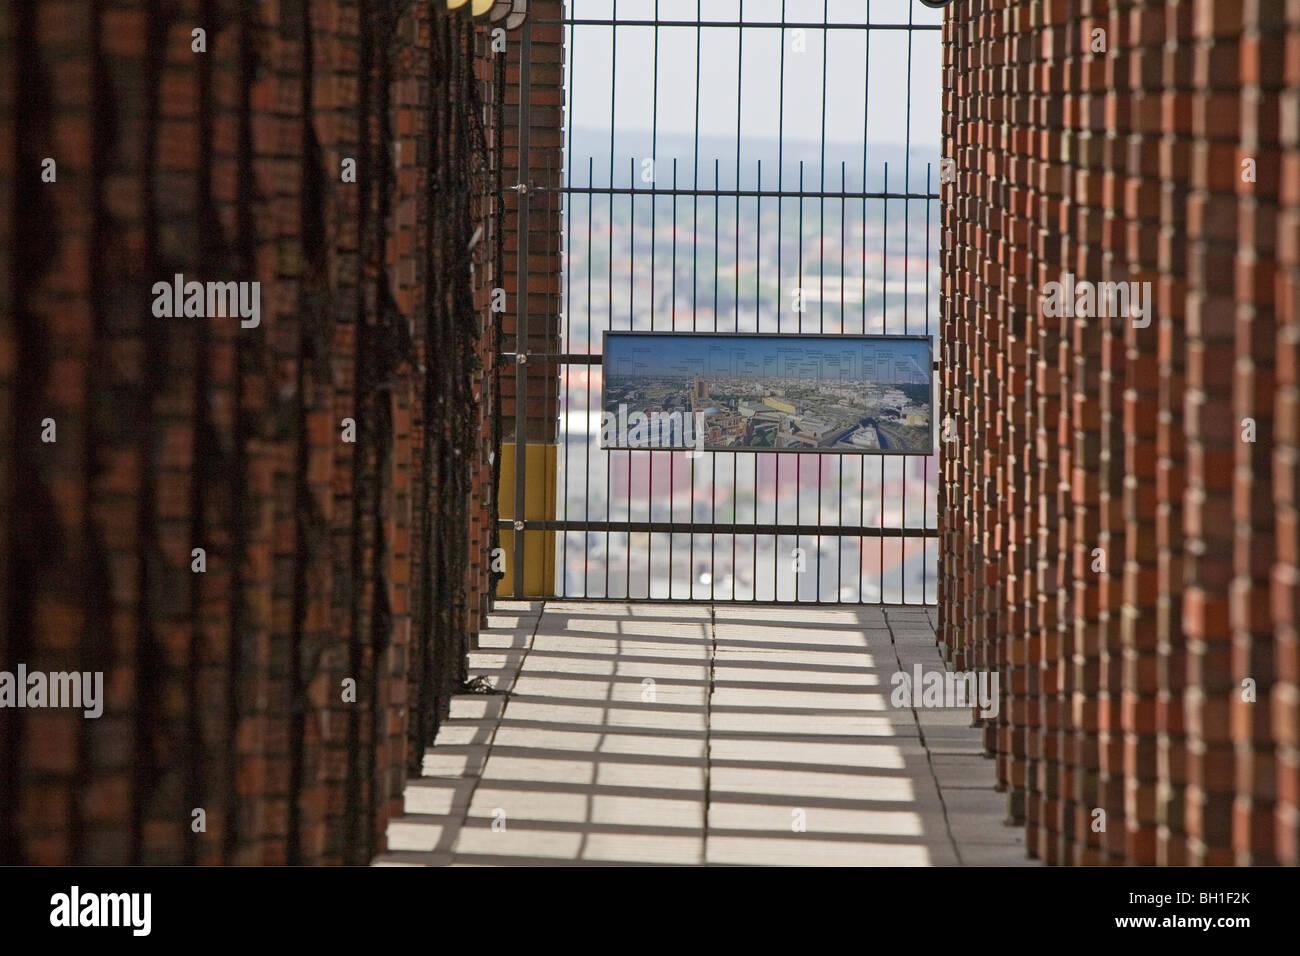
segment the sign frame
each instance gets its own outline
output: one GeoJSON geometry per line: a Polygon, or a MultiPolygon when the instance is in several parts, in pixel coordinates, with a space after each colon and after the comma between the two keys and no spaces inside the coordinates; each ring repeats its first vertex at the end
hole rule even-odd
{"type": "MultiPolygon", "coordinates": [[[[930,399],[929,446],[926,450],[859,447],[764,447],[703,446],[702,453],[796,454],[899,457],[912,456],[924,457],[937,454],[937,398],[935,387],[934,336],[925,334],[783,332],[774,333],[694,330],[617,330],[607,329],[602,331],[601,354],[602,371],[599,412],[603,423],[607,408],[606,401],[611,369],[609,347],[611,338],[740,339],[773,341],[815,340],[823,344],[833,341],[919,342],[925,345],[925,370],[930,399]]],[[[603,451],[668,451],[682,453],[694,453],[693,444],[656,446],[615,444],[605,445],[603,427],[598,434],[598,447],[603,451]]]]}

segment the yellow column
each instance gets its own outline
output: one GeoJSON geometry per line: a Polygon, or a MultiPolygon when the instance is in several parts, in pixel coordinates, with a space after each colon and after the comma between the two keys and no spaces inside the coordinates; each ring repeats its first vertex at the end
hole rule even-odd
{"type": "MultiPolygon", "coordinates": [[[[549,520],[555,518],[557,444],[526,444],[525,471],[525,520],[549,520]]],[[[554,595],[555,569],[555,531],[524,531],[524,597],[546,597],[554,595]]],[[[498,503],[500,518],[514,520],[516,445],[503,442],[498,503]]],[[[497,593],[499,597],[514,597],[514,543],[516,531],[502,527],[499,541],[505,555],[505,576],[498,584],[497,593]]]]}

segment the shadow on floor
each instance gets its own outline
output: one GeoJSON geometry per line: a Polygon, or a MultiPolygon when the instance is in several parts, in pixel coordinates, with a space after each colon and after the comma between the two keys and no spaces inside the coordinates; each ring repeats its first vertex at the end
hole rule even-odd
{"type": "Polygon", "coordinates": [[[424,762],[423,776],[407,784],[404,814],[388,826],[389,852],[376,859],[378,865],[517,864],[533,865],[656,864],[942,865],[1026,863],[1022,830],[1004,825],[1004,799],[993,790],[993,768],[966,711],[917,711],[890,707],[890,676],[915,664],[942,669],[929,612],[923,608],[808,608],[704,605],[630,605],[518,602],[501,605],[471,659],[471,673],[483,675],[509,694],[459,696],[424,762]]]}

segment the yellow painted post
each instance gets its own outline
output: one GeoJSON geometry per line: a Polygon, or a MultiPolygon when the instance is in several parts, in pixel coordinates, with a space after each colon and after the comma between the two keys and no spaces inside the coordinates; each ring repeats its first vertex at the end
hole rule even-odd
{"type": "MultiPolygon", "coordinates": [[[[526,445],[525,472],[525,520],[550,520],[555,517],[556,489],[557,444],[530,444],[526,445]]],[[[555,531],[524,531],[524,597],[548,597],[554,595],[555,571],[555,531]]],[[[500,518],[514,521],[515,481],[515,444],[503,442],[498,503],[500,518]]],[[[512,565],[515,530],[503,527],[500,532],[500,545],[504,550],[506,565],[505,574],[498,584],[498,597],[513,598],[514,569],[512,565]]]]}

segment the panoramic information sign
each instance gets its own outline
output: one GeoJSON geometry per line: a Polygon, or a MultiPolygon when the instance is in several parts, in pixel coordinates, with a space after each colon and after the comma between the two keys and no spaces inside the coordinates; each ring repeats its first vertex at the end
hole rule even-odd
{"type": "Polygon", "coordinates": [[[707,451],[806,452],[825,454],[932,454],[934,441],[931,339],[927,336],[837,335],[606,331],[604,338],[600,445],[609,449],[678,449],[697,455],[707,451]]]}

